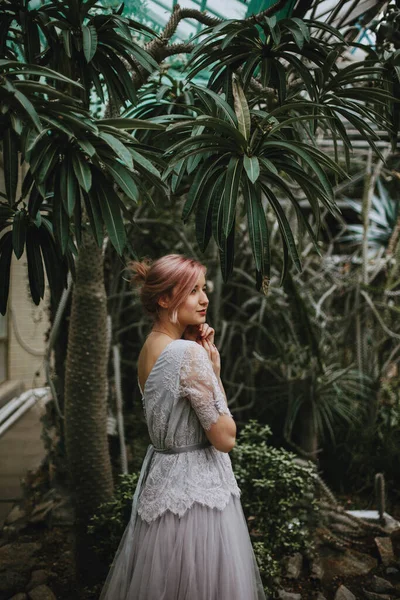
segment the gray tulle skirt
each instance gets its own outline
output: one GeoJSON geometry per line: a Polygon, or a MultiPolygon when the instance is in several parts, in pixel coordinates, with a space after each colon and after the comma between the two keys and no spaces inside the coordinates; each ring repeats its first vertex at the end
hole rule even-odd
{"type": "Polygon", "coordinates": [[[169,510],[149,524],[138,516],[133,528],[130,522],[126,529],[101,594],[100,600],[266,600],[240,499],[233,495],[224,510],[213,509],[196,503],[180,518],[169,510]]]}

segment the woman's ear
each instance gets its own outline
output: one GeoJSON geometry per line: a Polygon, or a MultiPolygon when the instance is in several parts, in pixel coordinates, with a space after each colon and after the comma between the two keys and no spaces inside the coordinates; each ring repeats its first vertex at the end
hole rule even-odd
{"type": "Polygon", "coordinates": [[[169,304],[169,300],[168,296],[164,295],[162,295],[158,300],[158,304],[163,308],[168,308],[169,304]]]}

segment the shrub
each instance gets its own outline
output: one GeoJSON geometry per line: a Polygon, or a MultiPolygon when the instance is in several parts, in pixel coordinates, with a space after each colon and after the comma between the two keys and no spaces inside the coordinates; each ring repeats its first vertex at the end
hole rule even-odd
{"type": "Polygon", "coordinates": [[[238,435],[237,442],[231,454],[233,469],[241,491],[241,502],[250,526],[251,537],[255,540],[254,547],[264,582],[269,586],[278,573],[277,562],[285,556],[297,551],[307,553],[313,550],[313,532],[318,520],[318,509],[315,495],[316,467],[311,461],[299,461],[296,455],[284,449],[279,449],[268,446],[266,440],[272,435],[269,425],[263,425],[252,419],[246,424],[238,435]]]}
{"type": "MultiPolygon", "coordinates": [[[[296,551],[305,552],[312,544],[312,533],[317,514],[314,490],[316,471],[315,467],[310,461],[295,462],[296,455],[283,449],[270,448],[266,442],[271,433],[269,426],[260,424],[255,420],[250,420],[240,433],[236,445],[231,454],[234,472],[241,490],[241,500],[244,511],[248,519],[253,546],[266,592],[270,593],[274,586],[274,581],[280,573],[279,561],[283,556],[296,551]]],[[[107,564],[111,563],[131,514],[132,500],[139,476],[138,472],[127,475],[120,475],[113,500],[100,506],[91,520],[88,530],[93,537],[93,548],[107,564]]]]}
{"type": "Polygon", "coordinates": [[[120,474],[113,498],[111,501],[101,504],[98,508],[96,513],[91,519],[88,528],[88,532],[92,537],[94,550],[105,564],[111,564],[118,546],[131,515],[133,497],[139,477],[139,473],[135,472],[131,474],[120,474]]]}

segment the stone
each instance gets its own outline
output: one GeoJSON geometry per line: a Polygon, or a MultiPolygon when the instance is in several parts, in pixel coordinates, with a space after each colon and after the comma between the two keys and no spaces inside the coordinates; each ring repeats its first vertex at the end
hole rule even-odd
{"type": "Polygon", "coordinates": [[[323,546],[320,550],[320,555],[321,565],[324,572],[323,577],[323,581],[330,582],[336,577],[340,577],[343,581],[343,577],[349,577],[367,575],[373,568],[377,567],[378,561],[368,554],[365,554],[355,550],[348,549],[344,552],[340,552],[323,546]]]}
{"type": "Polygon", "coordinates": [[[75,516],[74,509],[72,505],[69,501],[63,501],[54,507],[51,513],[51,526],[65,526],[67,527],[73,525],[75,521],[75,516]]]}
{"type": "Polygon", "coordinates": [[[286,570],[285,577],[289,579],[298,579],[302,570],[303,558],[301,554],[298,552],[286,558],[286,570]]]}
{"type": "Polygon", "coordinates": [[[30,516],[29,521],[31,523],[38,523],[44,521],[55,506],[55,502],[52,498],[51,500],[39,504],[35,507],[30,516]]]}
{"type": "Polygon", "coordinates": [[[32,512],[32,515],[36,515],[38,513],[45,512],[53,508],[54,504],[54,499],[50,499],[45,502],[42,502],[36,505],[32,512]]]}
{"type": "Polygon", "coordinates": [[[400,527],[399,529],[395,529],[395,530],[391,532],[391,538],[394,549],[397,553],[400,553],[400,527]]]}
{"type": "Polygon", "coordinates": [[[28,591],[42,584],[48,583],[47,582],[49,578],[49,574],[46,570],[42,569],[38,569],[34,571],[33,571],[31,575],[31,578],[26,588],[27,592],[28,591]]]}
{"type": "Polygon", "coordinates": [[[8,600],[27,600],[28,598],[28,596],[24,593],[18,593],[8,600]]]}
{"type": "Polygon", "coordinates": [[[57,600],[56,597],[52,591],[48,586],[44,585],[40,585],[29,591],[28,595],[30,600],[57,600]]]}
{"type": "Polygon", "coordinates": [[[381,560],[384,565],[387,566],[391,565],[395,560],[392,541],[390,537],[378,537],[374,539],[374,540],[378,549],[381,560]]]}
{"type": "Polygon", "coordinates": [[[390,515],[386,513],[384,513],[383,518],[384,518],[384,522],[383,526],[385,530],[389,533],[393,533],[396,531],[400,531],[400,522],[395,519],[390,515]]]}
{"type": "Polygon", "coordinates": [[[392,600],[393,596],[391,595],[374,593],[364,589],[363,590],[366,600],[392,600]]]}
{"type": "Polygon", "coordinates": [[[25,588],[26,585],[29,580],[29,572],[22,572],[15,570],[6,570],[0,574],[0,600],[5,600],[9,598],[25,588]]]}
{"type": "Polygon", "coordinates": [[[318,592],[314,599],[315,600],[326,600],[325,596],[320,592],[318,592]]]}
{"type": "Polygon", "coordinates": [[[0,580],[3,571],[15,570],[18,571],[30,571],[34,566],[35,561],[34,557],[41,548],[41,544],[34,542],[30,542],[22,543],[15,542],[5,545],[0,548],[0,580]]]}
{"type": "Polygon", "coordinates": [[[10,525],[18,521],[22,520],[26,518],[26,513],[19,505],[15,505],[10,512],[6,518],[5,523],[5,525],[10,525]]]}
{"type": "Polygon", "coordinates": [[[352,592],[347,588],[343,585],[341,585],[337,590],[335,595],[334,600],[356,600],[356,598],[352,592]]]}
{"type": "Polygon", "coordinates": [[[393,592],[394,588],[394,586],[388,581],[384,579],[377,576],[374,576],[372,581],[371,584],[372,591],[378,593],[389,593],[393,592]]]}
{"type": "Polygon", "coordinates": [[[389,575],[397,575],[400,571],[395,567],[387,567],[385,571],[386,574],[389,575]]]}
{"type": "Polygon", "coordinates": [[[318,580],[322,580],[324,574],[324,570],[321,561],[317,556],[316,558],[311,561],[310,572],[310,578],[318,580]]]}
{"type": "Polygon", "coordinates": [[[297,593],[289,592],[288,592],[284,590],[279,590],[278,592],[278,596],[279,600],[301,600],[301,595],[297,593]]]}

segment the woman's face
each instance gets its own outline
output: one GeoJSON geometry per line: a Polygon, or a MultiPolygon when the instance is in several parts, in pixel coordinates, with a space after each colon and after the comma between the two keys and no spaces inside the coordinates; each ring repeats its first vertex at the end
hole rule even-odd
{"type": "Polygon", "coordinates": [[[201,272],[195,285],[184,302],[180,306],[177,310],[177,314],[178,322],[185,327],[188,325],[196,325],[204,323],[206,320],[206,312],[209,302],[206,292],[206,284],[204,272],[201,272]]]}

